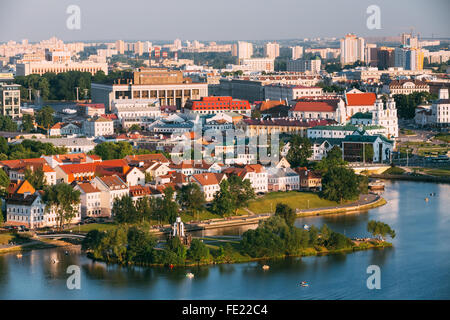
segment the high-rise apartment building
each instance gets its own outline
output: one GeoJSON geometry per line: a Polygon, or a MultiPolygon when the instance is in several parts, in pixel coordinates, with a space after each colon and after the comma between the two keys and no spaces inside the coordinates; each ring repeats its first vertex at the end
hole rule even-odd
{"type": "Polygon", "coordinates": [[[142,42],[140,41],[139,41],[134,44],[134,51],[135,55],[140,56],[142,56],[144,52],[144,46],[142,42]]]}
{"type": "Polygon", "coordinates": [[[303,47],[301,46],[295,46],[290,48],[292,53],[291,58],[292,60],[296,60],[302,58],[303,54],[303,47]]]}
{"type": "Polygon", "coordinates": [[[0,82],[0,113],[3,115],[9,116],[12,118],[16,118],[20,117],[20,85],[16,84],[9,84],[0,82]]]}
{"type": "Polygon", "coordinates": [[[118,52],[118,54],[124,54],[125,50],[125,44],[123,40],[117,40],[116,43],[116,49],[118,52]]]}
{"type": "Polygon", "coordinates": [[[253,53],[253,44],[248,42],[240,41],[238,41],[237,48],[237,56],[239,60],[252,58],[253,53]]]}
{"type": "Polygon", "coordinates": [[[357,36],[353,34],[347,34],[344,38],[340,40],[341,56],[341,64],[343,65],[347,64],[351,64],[357,61],[365,62],[365,43],[364,39],[357,36]]]}
{"type": "Polygon", "coordinates": [[[264,55],[268,58],[274,59],[280,55],[280,47],[278,43],[275,43],[269,42],[264,45],[264,55]]]}

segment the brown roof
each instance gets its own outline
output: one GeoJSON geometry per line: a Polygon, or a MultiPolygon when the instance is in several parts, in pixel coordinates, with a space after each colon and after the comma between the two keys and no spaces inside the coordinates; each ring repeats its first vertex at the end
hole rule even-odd
{"type": "Polygon", "coordinates": [[[81,183],[77,185],[82,189],[82,191],[85,193],[93,193],[100,192],[100,190],[90,183],[81,183]]]}
{"type": "Polygon", "coordinates": [[[202,173],[200,174],[196,174],[192,175],[193,180],[194,179],[200,184],[204,186],[207,185],[213,185],[220,184],[225,174],[221,173],[202,173]]]}
{"type": "Polygon", "coordinates": [[[286,105],[286,103],[284,100],[280,101],[276,100],[271,100],[267,101],[262,101],[259,107],[260,112],[261,111],[264,111],[280,105],[286,105]]]}
{"type": "Polygon", "coordinates": [[[318,101],[312,101],[301,100],[303,101],[298,101],[295,105],[291,110],[294,111],[300,111],[325,112],[333,112],[336,110],[337,106],[338,100],[318,101]]]}
{"type": "Polygon", "coordinates": [[[101,181],[111,189],[123,189],[128,188],[127,184],[119,177],[117,175],[114,175],[110,176],[98,177],[101,181]]]}
{"type": "Polygon", "coordinates": [[[169,161],[164,155],[159,153],[154,153],[156,154],[150,154],[134,155],[130,155],[125,157],[124,159],[129,162],[134,161],[145,161],[143,162],[149,161],[153,161],[165,163],[168,163],[169,161]]]}

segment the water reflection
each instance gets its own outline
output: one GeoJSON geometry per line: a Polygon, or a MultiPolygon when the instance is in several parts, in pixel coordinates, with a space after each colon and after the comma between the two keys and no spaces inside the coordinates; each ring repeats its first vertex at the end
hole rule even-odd
{"type": "MultiPolygon", "coordinates": [[[[298,218],[295,225],[313,224],[319,228],[325,223],[331,228],[350,237],[367,235],[366,227],[369,220],[374,219],[388,223],[396,230],[397,236],[393,241],[395,247],[320,256],[286,258],[237,264],[183,267],[170,269],[166,267],[123,267],[93,261],[80,252],[79,247],[70,250],[66,256],[65,249],[49,249],[23,253],[22,259],[17,259],[15,254],[0,255],[0,299],[219,299],[450,299],[450,212],[447,208],[450,202],[450,186],[437,184],[408,182],[388,182],[383,196],[389,201],[387,205],[365,212],[326,216],[298,218]],[[367,276],[366,270],[368,265],[379,265],[382,270],[382,291],[368,290],[365,283],[367,276]],[[82,290],[76,291],[68,290],[65,283],[68,276],[65,269],[72,264],[81,266],[82,290]],[[424,195],[434,192],[436,196],[431,196],[428,204],[423,200],[424,195]],[[298,285],[300,281],[309,281],[310,287],[302,288],[298,285]],[[187,272],[193,272],[195,276],[192,280],[186,277],[187,272]],[[270,265],[269,271],[261,269],[264,264],[270,265]]],[[[241,234],[252,226],[204,231],[204,235],[232,235],[241,234]]]]}

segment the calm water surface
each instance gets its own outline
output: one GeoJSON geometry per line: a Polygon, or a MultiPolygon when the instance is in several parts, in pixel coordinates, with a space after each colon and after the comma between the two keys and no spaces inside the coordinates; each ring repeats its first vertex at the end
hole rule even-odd
{"type": "MultiPolygon", "coordinates": [[[[65,249],[47,249],[24,253],[22,259],[18,259],[15,254],[0,255],[0,299],[450,299],[450,185],[413,182],[387,182],[384,196],[389,202],[385,206],[361,213],[302,218],[295,221],[298,226],[305,224],[320,226],[325,223],[334,230],[342,232],[349,236],[367,236],[366,227],[369,219],[376,219],[388,223],[396,230],[397,236],[393,241],[394,248],[363,251],[347,254],[286,259],[265,262],[271,266],[269,271],[262,271],[260,262],[169,270],[165,268],[124,268],[91,261],[77,249],[72,249],[67,257],[64,253],[65,249]],[[66,284],[66,268],[73,263],[81,267],[81,290],[68,290],[66,284]],[[367,270],[368,265],[378,265],[381,269],[381,290],[370,290],[366,288],[367,270]],[[311,285],[306,288],[297,286],[300,281],[308,281],[311,285]],[[189,280],[184,274],[191,270],[196,276],[189,280]],[[60,263],[51,264],[53,258],[59,259],[60,263]],[[423,200],[429,196],[429,202],[423,200]],[[430,197],[434,191],[436,196],[430,197]]],[[[250,227],[246,227],[204,231],[204,234],[240,234],[250,227]]]]}

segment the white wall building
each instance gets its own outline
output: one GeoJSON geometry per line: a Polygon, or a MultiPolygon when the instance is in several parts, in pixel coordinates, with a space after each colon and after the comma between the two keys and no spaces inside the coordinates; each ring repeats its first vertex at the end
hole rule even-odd
{"type": "Polygon", "coordinates": [[[110,135],[114,134],[114,123],[112,120],[102,117],[97,116],[97,117],[92,118],[85,120],[84,125],[84,132],[86,136],[91,137],[110,135]]]}

